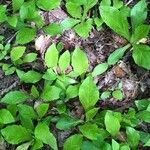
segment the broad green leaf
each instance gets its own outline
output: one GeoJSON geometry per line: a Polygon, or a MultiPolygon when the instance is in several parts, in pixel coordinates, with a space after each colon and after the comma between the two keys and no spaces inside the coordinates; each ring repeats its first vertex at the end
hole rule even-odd
{"type": "Polygon", "coordinates": [[[17,16],[13,15],[15,16],[11,16],[7,17],[7,21],[10,26],[15,27],[17,26],[18,20],[17,16]]]}
{"type": "Polygon", "coordinates": [[[89,33],[90,33],[92,29],[92,26],[93,20],[91,19],[86,20],[88,21],[82,22],[74,27],[75,32],[81,37],[86,39],[89,35],[89,33]]]}
{"type": "Polygon", "coordinates": [[[95,5],[97,5],[95,4],[99,1],[97,0],[86,0],[86,3],[84,3],[84,8],[86,11],[86,12],[90,9],[95,5]]]}
{"type": "Polygon", "coordinates": [[[102,0],[100,5],[103,6],[110,6],[111,4],[111,0],[102,0]]]}
{"type": "Polygon", "coordinates": [[[37,54],[35,53],[31,53],[27,54],[23,59],[23,62],[28,63],[35,61],[37,57],[37,54]]]}
{"type": "Polygon", "coordinates": [[[109,91],[104,91],[101,95],[101,99],[104,100],[108,99],[111,95],[111,92],[109,91]]]}
{"type": "Polygon", "coordinates": [[[70,64],[70,54],[68,50],[66,51],[60,56],[59,61],[59,66],[61,70],[61,71],[65,71],[65,70],[70,64]]]}
{"type": "Polygon", "coordinates": [[[0,124],[6,124],[10,123],[15,122],[15,120],[12,114],[6,109],[0,109],[0,124]]]}
{"type": "Polygon", "coordinates": [[[20,8],[24,2],[24,0],[12,0],[13,13],[14,12],[15,12],[20,9],[20,8]]]}
{"type": "Polygon", "coordinates": [[[130,39],[129,28],[128,30],[129,25],[128,24],[127,17],[124,16],[123,13],[116,8],[109,6],[101,6],[100,9],[100,13],[103,20],[107,25],[117,33],[124,37],[128,40],[130,39]]]}
{"type": "Polygon", "coordinates": [[[64,19],[61,23],[61,27],[63,30],[67,30],[70,29],[80,22],[80,20],[75,19],[71,18],[68,18],[64,19]]]}
{"type": "Polygon", "coordinates": [[[35,38],[36,34],[36,29],[30,28],[24,27],[26,28],[21,28],[18,32],[16,38],[16,43],[19,44],[25,44],[30,42],[35,38]]]}
{"type": "Polygon", "coordinates": [[[143,38],[147,38],[146,37],[148,34],[150,30],[150,26],[148,25],[143,25],[145,24],[141,25],[136,28],[135,29],[134,33],[132,34],[131,41],[132,43],[137,42],[143,38]]]}
{"type": "Polygon", "coordinates": [[[76,126],[77,125],[82,122],[81,120],[68,116],[62,116],[58,121],[56,125],[56,127],[60,130],[66,130],[76,126]]]}
{"type": "Polygon", "coordinates": [[[80,150],[82,143],[83,138],[81,134],[76,134],[71,136],[65,141],[64,146],[64,150],[80,150]]]}
{"type": "Polygon", "coordinates": [[[7,20],[6,11],[6,7],[4,5],[0,5],[0,23],[1,23],[7,20]]]}
{"type": "Polygon", "coordinates": [[[53,81],[57,78],[57,76],[54,72],[53,69],[49,68],[51,69],[47,69],[47,70],[43,76],[42,78],[46,80],[53,81]]]}
{"type": "Polygon", "coordinates": [[[78,5],[78,3],[67,2],[65,6],[66,6],[67,10],[67,11],[72,17],[77,18],[81,18],[82,14],[82,9],[80,5],[78,5]]]}
{"type": "Polygon", "coordinates": [[[121,0],[113,0],[113,7],[114,7],[118,9],[121,9],[119,8],[123,7],[123,1],[121,0]]]}
{"type": "Polygon", "coordinates": [[[119,150],[120,146],[119,143],[117,143],[113,138],[112,141],[112,150],[119,150]]]}
{"type": "Polygon", "coordinates": [[[83,143],[81,147],[81,150],[99,150],[98,146],[97,148],[96,145],[92,143],[94,142],[87,141],[83,141],[83,143]]]}
{"type": "Polygon", "coordinates": [[[11,51],[10,56],[12,61],[16,61],[22,57],[26,49],[26,47],[22,46],[17,46],[19,47],[14,47],[11,51]]]}
{"type": "Polygon", "coordinates": [[[146,146],[150,147],[150,138],[145,144],[144,146],[146,146]]]}
{"type": "Polygon", "coordinates": [[[120,150],[130,150],[129,144],[128,146],[127,144],[122,146],[121,145],[120,150]]]}
{"type": "Polygon", "coordinates": [[[100,134],[100,130],[96,124],[88,123],[85,124],[79,127],[79,129],[82,134],[82,135],[91,140],[96,140],[99,134],[100,134]]]}
{"type": "Polygon", "coordinates": [[[147,99],[143,99],[141,100],[137,100],[136,99],[135,104],[139,111],[142,110],[146,110],[146,109],[150,103],[150,101],[147,99]]]}
{"type": "Polygon", "coordinates": [[[10,125],[5,128],[1,130],[1,132],[6,141],[11,144],[19,144],[23,142],[30,141],[32,138],[31,134],[27,131],[28,130],[20,125],[10,125]]]}
{"type": "Polygon", "coordinates": [[[80,75],[86,72],[88,68],[89,64],[88,66],[88,59],[85,53],[81,50],[79,49],[81,48],[76,48],[72,55],[72,64],[74,71],[75,72],[79,74],[80,75]]]}
{"type": "Polygon", "coordinates": [[[33,85],[31,88],[31,94],[34,98],[38,98],[39,96],[39,92],[37,88],[33,85]]]}
{"type": "Polygon", "coordinates": [[[117,63],[123,56],[125,52],[131,45],[129,44],[121,48],[116,49],[113,53],[110,54],[107,61],[109,65],[113,65],[117,63]]]}
{"type": "Polygon", "coordinates": [[[23,74],[21,78],[20,79],[26,83],[35,83],[39,81],[40,79],[41,81],[42,76],[43,75],[33,70],[32,70],[30,71],[29,71],[23,74]]]}
{"type": "Polygon", "coordinates": [[[117,100],[122,100],[123,98],[123,94],[121,90],[116,90],[112,92],[112,96],[117,100]]]}
{"type": "Polygon", "coordinates": [[[48,68],[55,67],[57,66],[58,58],[58,53],[59,55],[57,48],[56,50],[56,45],[54,44],[52,44],[47,50],[45,54],[45,62],[48,68]]]}
{"type": "Polygon", "coordinates": [[[20,15],[21,22],[22,21],[28,20],[31,21],[31,20],[36,22],[36,20],[37,18],[39,22],[40,21],[40,17],[37,10],[36,9],[35,1],[33,0],[25,2],[24,2],[19,11],[20,15]]]}
{"type": "Polygon", "coordinates": [[[62,30],[60,25],[55,23],[51,23],[53,24],[49,24],[48,26],[44,27],[44,32],[50,35],[51,36],[55,36],[62,33],[62,30]]]}
{"type": "Polygon", "coordinates": [[[106,72],[106,71],[108,68],[109,67],[107,63],[103,63],[98,65],[94,68],[94,69],[92,73],[93,78],[94,77],[100,75],[105,72],[106,72]]]}
{"type": "Polygon", "coordinates": [[[1,99],[2,104],[3,103],[9,104],[13,105],[11,104],[16,104],[21,103],[29,99],[29,95],[28,94],[21,91],[12,91],[8,93],[1,99]]]}
{"type": "Polygon", "coordinates": [[[20,104],[16,107],[18,107],[19,114],[24,117],[26,118],[35,119],[36,119],[36,114],[33,108],[33,107],[23,104],[20,104]]]}
{"type": "Polygon", "coordinates": [[[136,114],[136,117],[141,120],[145,122],[150,123],[150,111],[144,110],[145,111],[141,111],[136,114]]]}
{"type": "Polygon", "coordinates": [[[41,98],[45,101],[51,101],[56,100],[60,98],[60,92],[63,91],[59,88],[55,86],[47,85],[46,85],[43,90],[42,95],[41,93],[41,98]]]}
{"type": "Polygon", "coordinates": [[[37,113],[40,118],[42,118],[47,112],[49,108],[49,104],[43,103],[41,104],[39,104],[36,108],[37,113]]]}
{"type": "Polygon", "coordinates": [[[95,83],[94,82],[92,77],[90,76],[88,76],[83,82],[80,87],[79,90],[79,97],[80,101],[84,108],[86,110],[92,107],[94,107],[94,106],[97,102],[99,99],[99,92],[97,88],[95,83]]]}
{"type": "Polygon", "coordinates": [[[44,143],[49,145],[53,150],[58,150],[57,146],[57,142],[56,139],[53,134],[49,131],[49,127],[44,123],[39,123],[35,128],[35,129],[34,133],[36,138],[40,140],[44,143]]]}
{"type": "Polygon", "coordinates": [[[48,11],[53,9],[59,6],[61,1],[59,0],[37,0],[37,6],[41,9],[48,11]]]}
{"type": "Polygon", "coordinates": [[[131,20],[132,28],[134,29],[140,25],[142,25],[145,21],[147,17],[147,5],[146,0],[140,0],[131,10],[130,17],[131,15],[131,20]]]}
{"type": "Polygon", "coordinates": [[[100,108],[94,108],[86,112],[86,121],[88,121],[92,120],[97,113],[99,109],[100,108]]]}
{"type": "Polygon", "coordinates": [[[106,128],[106,129],[112,136],[116,136],[119,132],[121,126],[120,125],[119,119],[112,113],[114,112],[108,111],[105,116],[105,120],[104,120],[106,128]]]}
{"type": "Polygon", "coordinates": [[[131,127],[127,127],[126,130],[126,132],[128,140],[128,144],[134,149],[136,149],[139,143],[140,137],[139,132],[135,130],[135,129],[131,127]]]}
{"type": "Polygon", "coordinates": [[[43,142],[41,140],[37,139],[35,139],[34,143],[31,148],[33,150],[38,150],[42,148],[43,146],[43,142]]]}
{"type": "Polygon", "coordinates": [[[132,55],[134,60],[136,64],[146,69],[150,70],[150,65],[149,61],[150,55],[150,47],[146,45],[134,45],[133,50],[133,54],[132,55]]]}
{"type": "Polygon", "coordinates": [[[17,147],[16,150],[28,150],[28,149],[32,142],[28,142],[26,143],[25,143],[17,147]]]}
{"type": "Polygon", "coordinates": [[[68,86],[68,87],[66,91],[66,98],[69,99],[77,97],[79,92],[79,85],[72,85],[68,86]]]}

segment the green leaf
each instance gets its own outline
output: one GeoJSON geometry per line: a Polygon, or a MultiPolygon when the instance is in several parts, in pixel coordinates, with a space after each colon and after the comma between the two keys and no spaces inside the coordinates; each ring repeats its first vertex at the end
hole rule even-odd
{"type": "Polygon", "coordinates": [[[66,91],[66,98],[69,99],[77,97],[79,92],[79,85],[72,85],[68,86],[68,87],[66,91]]]}
{"type": "Polygon", "coordinates": [[[37,0],[37,6],[41,9],[48,11],[53,9],[59,6],[61,1],[59,0],[37,0]]]}
{"type": "Polygon", "coordinates": [[[150,70],[150,65],[149,61],[150,55],[150,47],[146,45],[134,45],[133,50],[133,54],[132,55],[134,60],[136,64],[146,69],[150,70]]]}
{"type": "Polygon", "coordinates": [[[136,28],[135,29],[134,33],[132,34],[131,41],[132,43],[137,42],[143,38],[147,38],[146,37],[148,34],[150,30],[150,26],[148,25],[143,25],[145,24],[141,25],[136,28]]]}
{"type": "Polygon", "coordinates": [[[58,60],[58,56],[59,54],[57,48],[56,50],[56,45],[54,44],[52,44],[47,50],[45,54],[45,62],[48,68],[52,67],[56,67],[57,65],[58,60]]]}
{"type": "Polygon", "coordinates": [[[27,54],[23,59],[23,62],[28,63],[35,61],[37,57],[37,54],[35,53],[31,53],[27,54]]]}
{"type": "Polygon", "coordinates": [[[7,21],[10,26],[15,27],[17,26],[18,20],[17,16],[13,15],[15,16],[11,16],[7,17],[7,21]]]}
{"type": "Polygon", "coordinates": [[[107,61],[109,65],[113,65],[117,63],[123,56],[125,52],[131,45],[129,44],[125,46],[117,49],[112,53],[110,54],[107,61]]]}
{"type": "Polygon", "coordinates": [[[49,68],[51,69],[48,69],[45,73],[42,78],[46,80],[53,81],[57,78],[57,76],[54,72],[53,69],[49,68]]]}
{"type": "Polygon", "coordinates": [[[33,108],[33,107],[23,104],[20,104],[16,107],[18,107],[19,114],[23,117],[32,119],[36,119],[36,114],[33,108]]]}
{"type": "Polygon", "coordinates": [[[112,141],[112,150],[119,150],[120,146],[113,138],[112,141]]]}
{"type": "Polygon", "coordinates": [[[6,109],[1,109],[0,112],[0,124],[8,124],[14,122],[15,122],[15,120],[11,113],[6,109]]]}
{"type": "Polygon", "coordinates": [[[83,138],[82,135],[78,134],[76,134],[71,136],[65,141],[64,146],[64,150],[80,150],[80,146],[81,148],[83,138]]]}
{"type": "Polygon", "coordinates": [[[83,141],[83,143],[81,147],[81,150],[99,150],[98,146],[97,148],[96,145],[92,143],[94,142],[87,141],[83,141]]]}
{"type": "Polygon", "coordinates": [[[150,123],[150,111],[144,110],[145,111],[141,111],[136,114],[136,116],[139,120],[140,119],[145,122],[150,123]]]}
{"type": "Polygon", "coordinates": [[[144,146],[146,146],[150,147],[150,138],[145,144],[144,146]]]}
{"type": "Polygon", "coordinates": [[[42,148],[43,146],[43,144],[41,140],[37,139],[35,139],[34,144],[33,144],[31,149],[34,150],[38,150],[42,148]]]}
{"type": "Polygon", "coordinates": [[[83,121],[80,121],[82,120],[76,119],[74,118],[66,115],[64,116],[62,116],[58,121],[56,125],[56,127],[60,130],[67,130],[74,127],[83,121]]]}
{"type": "Polygon", "coordinates": [[[4,5],[0,5],[0,23],[1,23],[7,20],[6,11],[6,7],[4,5]]]}
{"type": "Polygon", "coordinates": [[[81,18],[82,14],[81,16],[82,12],[81,14],[82,9],[80,5],[77,3],[67,2],[65,6],[66,6],[67,10],[67,11],[72,17],[77,18],[81,18]]]}
{"type": "Polygon", "coordinates": [[[64,19],[61,23],[61,27],[63,30],[67,30],[70,29],[80,22],[80,20],[75,19],[71,18],[68,18],[64,19]]]}
{"type": "Polygon", "coordinates": [[[31,144],[31,142],[26,142],[28,143],[25,143],[17,147],[16,150],[28,150],[28,149],[31,144]]]}
{"type": "Polygon", "coordinates": [[[39,123],[36,127],[34,133],[36,138],[40,140],[44,143],[49,145],[53,150],[58,150],[57,146],[57,142],[56,139],[53,134],[49,131],[49,127],[45,124],[43,123],[39,123]]]}
{"type": "Polygon", "coordinates": [[[123,95],[121,90],[116,90],[112,92],[112,96],[117,100],[122,100],[123,99],[123,95]]]}
{"type": "Polygon", "coordinates": [[[31,94],[34,98],[38,98],[39,96],[39,92],[37,88],[33,85],[31,88],[31,94]]]}
{"type": "Polygon", "coordinates": [[[147,99],[143,99],[141,100],[137,100],[136,99],[135,104],[139,111],[142,110],[146,110],[146,109],[150,103],[150,101],[147,99]]]}
{"type": "Polygon", "coordinates": [[[75,73],[78,73],[80,75],[86,72],[88,68],[89,64],[88,66],[88,59],[85,53],[81,50],[79,49],[81,48],[76,48],[72,55],[72,65],[75,73]]]}
{"type": "Polygon", "coordinates": [[[105,122],[104,120],[106,128],[106,129],[112,136],[116,136],[119,132],[121,126],[120,125],[119,119],[112,113],[114,112],[108,111],[105,116],[105,122]]]}
{"type": "Polygon", "coordinates": [[[99,109],[100,108],[94,108],[86,112],[86,121],[88,121],[92,120],[97,113],[99,109]]]}
{"type": "Polygon", "coordinates": [[[12,91],[8,93],[7,93],[1,100],[2,103],[11,104],[11,105],[21,103],[27,100],[28,98],[29,100],[29,95],[21,91],[12,91]]]}
{"type": "Polygon", "coordinates": [[[42,118],[47,112],[49,108],[49,104],[43,103],[41,104],[40,104],[36,107],[36,111],[37,111],[39,117],[42,118]]]}
{"type": "Polygon", "coordinates": [[[32,138],[31,134],[25,129],[27,128],[25,128],[20,125],[10,125],[5,128],[1,130],[1,132],[6,141],[11,144],[19,144],[23,142],[30,141],[32,138]]]}
{"type": "Polygon", "coordinates": [[[70,54],[68,50],[66,51],[60,56],[59,61],[59,66],[61,70],[61,71],[65,71],[65,70],[70,64],[70,54]]]}
{"type": "Polygon", "coordinates": [[[109,67],[107,63],[103,63],[98,65],[94,68],[94,69],[92,73],[93,78],[94,77],[100,75],[105,72],[106,72],[106,71],[108,68],[109,67]]]}
{"type": "Polygon", "coordinates": [[[88,21],[82,22],[74,27],[75,32],[81,37],[86,39],[89,35],[89,33],[90,33],[92,29],[92,26],[93,20],[91,19],[86,20],[88,21]]]}
{"type": "Polygon", "coordinates": [[[111,92],[109,91],[104,91],[101,95],[101,99],[104,100],[108,99],[111,95],[111,92]]]}
{"type": "Polygon", "coordinates": [[[88,76],[83,82],[80,87],[79,90],[79,97],[80,101],[84,108],[86,110],[92,107],[94,107],[94,106],[97,102],[99,99],[99,92],[97,88],[95,83],[94,82],[92,77],[90,76],[88,76]]]}
{"type": "Polygon", "coordinates": [[[43,75],[35,71],[31,70],[32,71],[29,71],[23,74],[21,78],[20,79],[26,83],[35,83],[41,80],[42,76],[43,75]]]}
{"type": "Polygon", "coordinates": [[[25,44],[30,42],[35,38],[36,34],[36,29],[29,28],[25,27],[26,28],[21,28],[18,32],[16,38],[16,43],[19,44],[25,44]]]}
{"type": "Polygon", "coordinates": [[[141,0],[135,5],[134,6],[131,10],[131,14],[130,12],[132,27],[134,29],[138,27],[138,26],[143,24],[145,21],[147,17],[147,4],[145,0],[141,0]]]}
{"type": "Polygon", "coordinates": [[[97,5],[95,4],[99,1],[97,0],[86,0],[86,3],[84,3],[84,8],[86,11],[86,12],[90,9],[95,5],[97,5]]]}
{"type": "Polygon", "coordinates": [[[107,25],[117,33],[124,37],[128,40],[130,39],[129,28],[128,30],[129,25],[128,24],[127,17],[124,16],[123,13],[116,8],[109,6],[100,6],[100,13],[103,20],[107,25]]]}
{"type": "Polygon", "coordinates": [[[60,94],[62,90],[59,88],[55,86],[52,86],[48,84],[46,86],[45,84],[43,91],[41,95],[41,98],[45,101],[51,101],[56,100],[60,98],[60,94]]]}
{"type": "Polygon", "coordinates": [[[12,0],[13,13],[14,12],[15,12],[20,9],[20,8],[24,2],[24,0],[12,0]]]}
{"type": "Polygon", "coordinates": [[[88,123],[85,124],[79,127],[79,129],[82,134],[82,135],[91,140],[96,140],[99,134],[100,134],[100,130],[96,124],[88,123]]]}
{"type": "Polygon", "coordinates": [[[127,144],[125,145],[121,146],[120,150],[130,150],[129,144],[128,146],[127,144]]]}
{"type": "Polygon", "coordinates": [[[10,56],[12,61],[16,61],[20,59],[23,55],[26,49],[26,47],[22,46],[17,46],[19,47],[14,47],[11,51],[10,56]]]}
{"type": "Polygon", "coordinates": [[[44,27],[44,32],[50,35],[51,36],[55,36],[62,33],[62,30],[60,25],[55,23],[51,23],[53,24],[49,24],[48,26],[44,27]]]}
{"type": "Polygon", "coordinates": [[[139,143],[140,137],[139,132],[135,130],[135,129],[131,127],[127,127],[126,130],[126,132],[128,140],[128,144],[134,149],[136,149],[139,143]]]}

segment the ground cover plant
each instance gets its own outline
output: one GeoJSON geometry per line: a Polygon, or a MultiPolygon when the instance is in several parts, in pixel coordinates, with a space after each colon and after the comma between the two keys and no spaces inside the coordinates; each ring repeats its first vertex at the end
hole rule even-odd
{"type": "Polygon", "coordinates": [[[150,5],[149,1],[143,0],[52,0],[14,0],[8,1],[0,0],[0,104],[0,149],[19,150],[71,150],[148,150],[150,146],[150,40],[149,33],[150,29],[150,5]]]}

